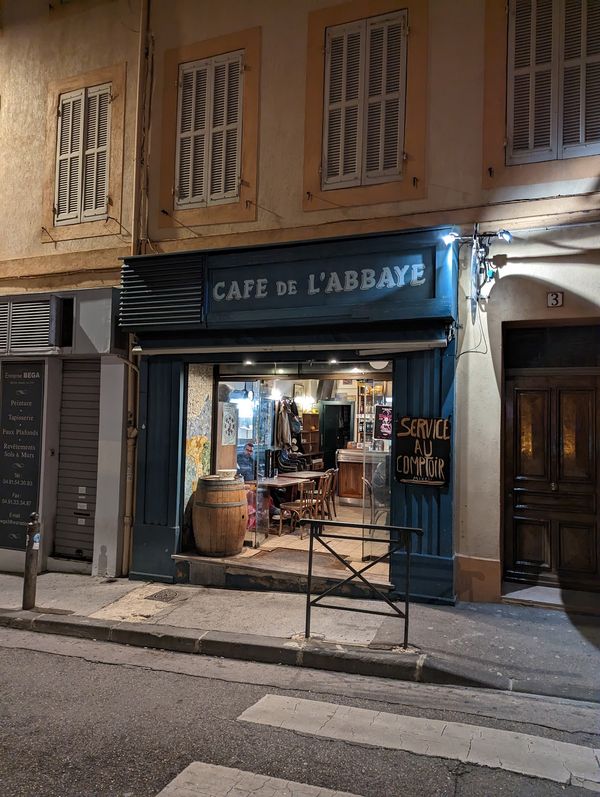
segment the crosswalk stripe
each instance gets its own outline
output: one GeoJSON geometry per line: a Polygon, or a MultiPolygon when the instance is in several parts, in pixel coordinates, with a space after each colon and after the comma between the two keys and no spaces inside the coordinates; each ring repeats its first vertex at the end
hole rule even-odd
{"type": "Polygon", "coordinates": [[[266,776],[242,770],[198,762],[194,762],[185,769],[159,793],[156,797],[225,797],[233,794],[237,797],[361,797],[352,794],[266,776]]]}
{"type": "Polygon", "coordinates": [[[600,750],[532,735],[455,722],[449,722],[381,712],[324,702],[279,696],[268,694],[240,715],[237,720],[272,726],[322,737],[378,747],[407,751],[417,754],[450,759],[578,786],[600,792],[600,750]]]}

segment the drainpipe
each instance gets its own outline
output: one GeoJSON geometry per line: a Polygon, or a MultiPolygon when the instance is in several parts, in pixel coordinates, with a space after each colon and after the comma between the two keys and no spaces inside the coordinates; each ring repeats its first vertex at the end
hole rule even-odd
{"type": "MultiPolygon", "coordinates": [[[[131,256],[142,254],[142,238],[141,231],[142,205],[145,213],[147,205],[145,198],[146,181],[143,176],[146,168],[146,156],[145,137],[147,133],[146,118],[147,93],[149,86],[149,47],[148,34],[150,10],[150,0],[140,0],[137,83],[135,118],[135,125],[131,236],[131,256]]],[[[131,559],[133,517],[135,489],[135,468],[137,435],[137,391],[139,370],[133,359],[133,335],[129,335],[128,350],[126,474],[125,489],[125,507],[123,521],[123,542],[121,571],[122,575],[128,575],[131,559]]]]}

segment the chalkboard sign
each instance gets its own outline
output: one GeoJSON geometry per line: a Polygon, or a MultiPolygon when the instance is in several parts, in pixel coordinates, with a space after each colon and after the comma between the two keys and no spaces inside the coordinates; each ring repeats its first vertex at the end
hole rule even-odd
{"type": "Polygon", "coordinates": [[[40,362],[24,362],[6,363],[2,364],[1,377],[0,444],[0,547],[25,550],[26,525],[32,512],[38,511],[38,503],[44,376],[44,364],[40,362]]]}
{"type": "Polygon", "coordinates": [[[397,420],[396,439],[396,478],[398,482],[438,486],[446,485],[449,479],[449,468],[451,437],[450,419],[436,418],[419,418],[405,416],[397,420]]]}
{"type": "Polygon", "coordinates": [[[384,405],[375,405],[375,418],[373,438],[377,440],[390,440],[392,437],[393,426],[392,413],[392,407],[384,405]]]}

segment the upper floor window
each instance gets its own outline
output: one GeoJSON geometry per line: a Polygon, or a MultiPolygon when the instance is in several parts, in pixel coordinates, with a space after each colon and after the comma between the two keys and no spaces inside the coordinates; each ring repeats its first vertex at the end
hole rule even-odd
{"type": "Polygon", "coordinates": [[[554,160],[600,153],[600,0],[509,0],[509,22],[507,164],[554,160]]]}
{"type": "Polygon", "coordinates": [[[241,173],[243,67],[243,52],[239,51],[180,65],[179,69],[175,182],[175,208],[182,209],[235,201],[239,198],[241,173]]]}
{"type": "Polygon", "coordinates": [[[109,149],[111,116],[111,83],[68,92],[59,95],[54,213],[54,221],[56,225],[70,224],[107,218],[108,212],[109,149]]]}
{"type": "Polygon", "coordinates": [[[326,28],[326,44],[322,184],[322,188],[341,188],[397,180],[402,171],[404,140],[407,47],[407,15],[405,10],[393,13],[326,28]]]}

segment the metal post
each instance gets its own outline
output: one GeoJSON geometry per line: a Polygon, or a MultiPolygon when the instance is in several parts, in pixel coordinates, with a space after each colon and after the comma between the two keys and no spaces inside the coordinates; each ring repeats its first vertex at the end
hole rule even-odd
{"type": "Polygon", "coordinates": [[[405,601],[404,636],[404,642],[403,646],[406,650],[408,646],[409,626],[409,607],[410,585],[410,568],[411,546],[411,536],[410,532],[404,532],[406,547],[406,556],[405,601]]]}
{"type": "Polygon", "coordinates": [[[35,512],[30,515],[30,520],[27,526],[26,549],[24,573],[23,592],[22,609],[33,609],[35,606],[38,563],[38,555],[40,544],[40,532],[39,515],[35,512]]]}
{"type": "Polygon", "coordinates": [[[308,562],[307,585],[307,601],[306,608],[305,631],[305,637],[307,640],[310,636],[311,616],[311,599],[312,577],[313,557],[314,537],[317,525],[314,520],[310,522],[309,533],[309,555],[308,562]]]}

